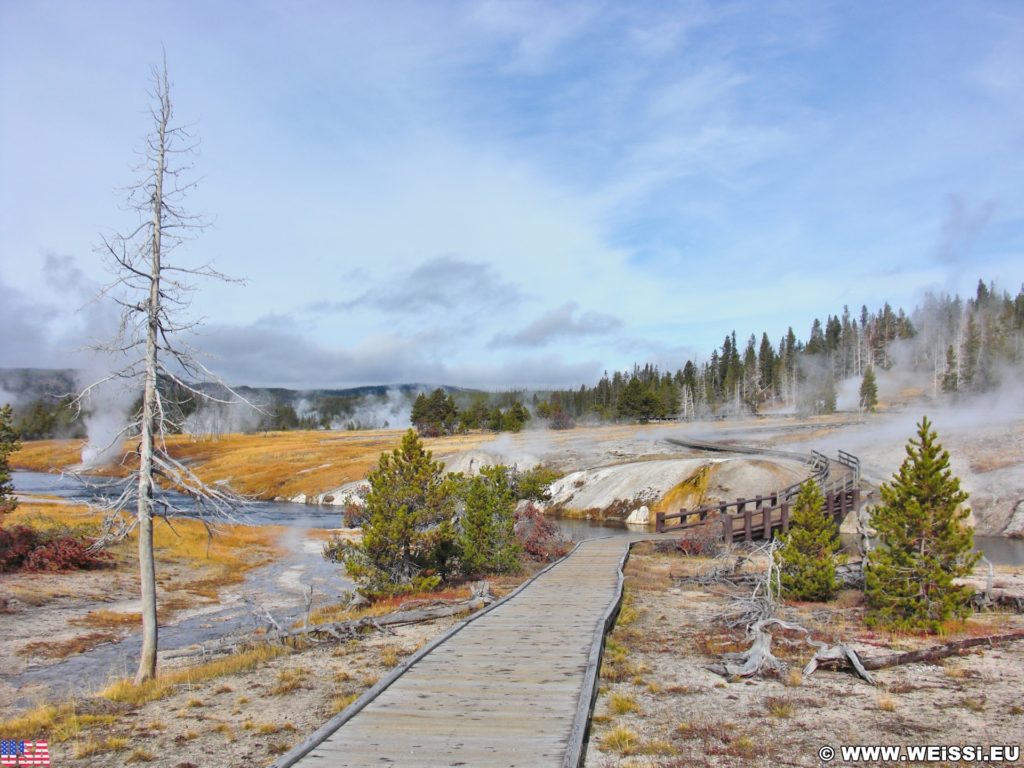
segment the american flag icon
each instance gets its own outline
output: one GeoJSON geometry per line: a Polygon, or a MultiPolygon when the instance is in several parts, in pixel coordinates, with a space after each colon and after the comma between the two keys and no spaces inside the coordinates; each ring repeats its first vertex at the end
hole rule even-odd
{"type": "Polygon", "coordinates": [[[48,742],[42,741],[1,740],[0,745],[0,766],[51,766],[48,748],[48,742]]]}

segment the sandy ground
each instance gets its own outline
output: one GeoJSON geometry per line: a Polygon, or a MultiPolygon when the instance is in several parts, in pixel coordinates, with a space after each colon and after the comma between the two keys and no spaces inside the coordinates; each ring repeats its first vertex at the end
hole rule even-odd
{"type": "MultiPolygon", "coordinates": [[[[826,745],[914,744],[975,745],[1020,744],[1024,733],[1024,710],[1019,694],[1024,687],[1024,642],[1011,643],[931,664],[919,664],[876,672],[879,685],[875,688],[845,672],[819,671],[807,678],[764,679],[730,682],[704,668],[723,652],[746,648],[741,633],[725,629],[718,621],[729,606],[730,588],[701,588],[681,579],[706,567],[708,562],[655,552],[651,545],[635,546],[627,570],[626,606],[608,644],[586,763],[589,768],[620,766],[819,766],[818,749],[826,745]]],[[[819,638],[848,641],[863,657],[959,640],[959,634],[946,637],[893,637],[864,629],[857,594],[850,591],[829,605],[800,604],[783,607],[780,616],[814,628],[819,638]]],[[[1024,627],[1024,616],[1005,613],[978,614],[968,625],[968,634],[989,634],[1024,627]]],[[[776,652],[798,670],[811,655],[804,645],[776,642],[776,652]]]]}
{"type": "Polygon", "coordinates": [[[130,761],[162,768],[248,768],[267,764],[310,733],[404,658],[437,634],[447,630],[455,620],[444,620],[395,630],[393,634],[372,636],[348,643],[296,652],[262,664],[256,670],[185,686],[171,696],[136,708],[99,699],[87,700],[80,705],[80,711],[117,714],[115,723],[97,732],[50,747],[56,766],[122,765],[130,761]],[[113,750],[101,749],[105,739],[126,739],[126,746],[113,750]],[[78,756],[91,749],[100,744],[101,756],[78,756]]]}

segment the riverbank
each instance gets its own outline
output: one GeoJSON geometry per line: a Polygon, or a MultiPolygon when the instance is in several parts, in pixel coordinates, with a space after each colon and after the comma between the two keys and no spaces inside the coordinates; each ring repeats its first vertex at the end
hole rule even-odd
{"type": "MultiPolygon", "coordinates": [[[[172,435],[167,437],[167,449],[173,457],[187,464],[204,481],[212,484],[227,481],[235,492],[260,500],[288,500],[301,496],[314,497],[365,477],[378,463],[381,453],[398,447],[403,433],[397,429],[347,432],[297,431],[207,436],[172,435]]],[[[83,440],[45,440],[26,442],[10,459],[11,468],[40,472],[52,472],[81,467],[81,453],[86,444],[83,440]]],[[[494,439],[491,432],[424,440],[428,450],[459,452],[494,439]]],[[[125,472],[114,456],[106,467],[88,468],[91,474],[119,475],[125,472]]],[[[127,441],[123,449],[127,453],[134,449],[127,441]]]]}
{"type": "MultiPolygon", "coordinates": [[[[722,585],[704,588],[687,579],[708,570],[711,561],[662,552],[652,543],[634,546],[626,571],[624,607],[607,644],[586,763],[595,768],[618,766],[819,766],[819,747],[862,744],[1019,744],[1024,720],[1019,694],[1024,684],[1024,641],[956,656],[934,664],[916,664],[875,672],[879,685],[875,688],[846,672],[820,670],[807,679],[794,672],[782,679],[727,680],[705,668],[726,653],[748,647],[742,631],[725,629],[719,619],[730,610],[731,596],[750,593],[722,585]]],[[[897,635],[868,631],[863,625],[859,592],[847,591],[829,604],[786,604],[779,616],[813,629],[816,637],[848,643],[865,657],[935,645],[967,637],[1024,629],[1024,616],[997,611],[978,614],[941,637],[897,635]]],[[[777,637],[773,651],[798,671],[811,656],[811,648],[777,637]]],[[[999,578],[1024,580],[1024,568],[1004,569],[999,578]]]]}
{"type": "MultiPolygon", "coordinates": [[[[0,713],[8,713],[15,701],[47,693],[48,686],[34,686],[29,678],[71,657],[81,656],[100,646],[113,646],[137,634],[141,623],[136,536],[132,535],[125,541],[108,547],[110,568],[62,573],[10,573],[0,575],[0,608],[3,612],[0,634],[0,713]],[[15,681],[26,681],[28,686],[18,686],[15,681]]],[[[267,565],[282,554],[283,528],[268,526],[221,525],[212,538],[199,520],[180,519],[171,525],[159,519],[154,527],[154,545],[157,564],[157,595],[161,627],[172,626],[219,609],[227,591],[244,583],[250,573],[267,565]]],[[[68,531],[79,537],[99,535],[101,515],[83,505],[22,503],[15,511],[4,516],[4,527],[24,525],[39,531],[68,531]]]]}

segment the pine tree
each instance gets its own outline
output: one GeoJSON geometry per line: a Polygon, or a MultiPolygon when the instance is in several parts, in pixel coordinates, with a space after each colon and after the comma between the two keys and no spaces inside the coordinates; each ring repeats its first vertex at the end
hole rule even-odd
{"type": "Polygon", "coordinates": [[[878,402],[878,397],[876,377],[872,367],[868,366],[865,370],[859,392],[859,396],[860,408],[873,412],[878,402]]]}
{"type": "Polygon", "coordinates": [[[432,454],[424,449],[415,431],[410,428],[403,438],[400,448],[382,455],[377,469],[368,476],[370,490],[366,500],[367,523],[363,527],[362,542],[346,552],[345,563],[349,572],[360,584],[360,591],[369,596],[395,594],[407,591],[434,588],[448,573],[448,562],[454,554],[454,531],[452,523],[454,497],[451,482],[444,477],[442,464],[432,460],[432,454]]]}
{"type": "Polygon", "coordinates": [[[942,378],[942,390],[946,393],[953,393],[957,392],[959,388],[958,365],[956,351],[952,344],[948,346],[946,356],[946,370],[942,378]]]}
{"type": "Polygon", "coordinates": [[[13,426],[13,414],[10,404],[0,407],[0,515],[12,511],[16,508],[17,502],[14,496],[14,489],[8,462],[9,456],[20,448],[18,435],[13,426]]]}
{"type": "Polygon", "coordinates": [[[879,546],[870,553],[866,574],[867,620],[869,624],[898,629],[937,629],[942,622],[952,617],[963,617],[968,613],[971,588],[955,584],[954,580],[970,573],[979,556],[972,553],[973,531],[964,523],[970,511],[961,505],[969,498],[949,469],[949,453],[941,447],[926,416],[918,425],[917,440],[911,439],[906,448],[907,457],[890,483],[883,483],[880,489],[882,503],[872,511],[871,522],[879,537],[879,546]]]}
{"type": "Polygon", "coordinates": [[[461,492],[464,507],[457,524],[457,547],[461,573],[471,577],[491,573],[507,573],[518,569],[522,551],[514,532],[516,500],[510,485],[509,468],[502,466],[481,468],[480,475],[463,480],[461,492]]]}
{"type": "Polygon", "coordinates": [[[780,580],[783,597],[799,600],[822,601],[832,599],[837,589],[834,555],[839,549],[838,529],[832,518],[823,512],[824,499],[817,483],[809,480],[802,485],[790,518],[790,529],[784,538],[782,547],[775,554],[780,570],[780,580]]]}

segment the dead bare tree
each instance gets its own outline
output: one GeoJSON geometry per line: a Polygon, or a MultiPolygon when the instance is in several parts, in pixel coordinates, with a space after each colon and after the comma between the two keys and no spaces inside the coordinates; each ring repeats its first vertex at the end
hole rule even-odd
{"type": "Polygon", "coordinates": [[[137,683],[157,675],[157,611],[153,532],[154,516],[169,517],[186,511],[167,496],[155,493],[159,485],[190,495],[197,511],[212,535],[211,521],[228,518],[240,499],[227,488],[207,485],[167,451],[166,435],[182,431],[174,406],[162,387],[169,384],[192,397],[220,402],[237,402],[240,398],[221,384],[214,392],[196,382],[217,381],[182,336],[197,324],[183,318],[195,288],[189,281],[198,276],[232,281],[209,265],[187,266],[170,262],[168,255],[208,225],[202,218],[186,212],[181,202],[197,182],[187,180],[196,144],[187,126],[175,125],[166,61],[153,69],[150,113],[154,128],[145,141],[137,182],[129,190],[128,207],[139,215],[138,225],[126,234],[104,237],[99,250],[110,263],[116,278],[100,293],[120,305],[122,318],[114,341],[94,348],[112,358],[111,372],[80,392],[76,401],[80,406],[102,387],[115,382],[142,393],[142,404],[115,439],[117,445],[128,436],[139,439],[136,454],[125,458],[133,467],[116,494],[103,501],[106,517],[101,545],[126,537],[137,527],[142,609],[143,644],[136,678],[137,683]]]}

